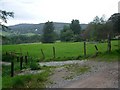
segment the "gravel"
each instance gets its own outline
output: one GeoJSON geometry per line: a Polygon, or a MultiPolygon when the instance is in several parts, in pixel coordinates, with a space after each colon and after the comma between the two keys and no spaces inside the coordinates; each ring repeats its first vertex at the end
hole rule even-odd
{"type": "Polygon", "coordinates": [[[18,74],[16,75],[27,75],[32,74],[36,74],[44,72],[44,70],[32,70],[28,69],[24,69],[18,74]]]}
{"type": "Polygon", "coordinates": [[[10,62],[6,62],[0,61],[0,65],[6,65],[7,66],[12,64],[10,62]]]}
{"type": "MultiPolygon", "coordinates": [[[[100,87],[101,89],[101,87],[106,88],[118,88],[118,62],[105,62],[89,61],[85,60],[87,61],[81,61],[83,62],[78,64],[80,65],[84,65],[92,67],[91,68],[91,70],[90,71],[83,74],[80,74],[71,79],[66,80],[61,77],[62,76],[60,75],[65,76],[68,74],[70,75],[70,74],[67,70],[68,73],[62,73],[67,71],[66,70],[63,68],[60,73],[59,71],[58,73],[59,69],[56,69],[54,73],[50,78],[51,78],[52,82],[54,82],[53,84],[49,85],[48,85],[45,87],[52,88],[62,88],[67,86],[67,87],[72,85],[73,82],[74,83],[79,80],[80,81],[84,80],[83,81],[85,80],[83,79],[90,78],[92,76],[97,76],[98,80],[100,76],[101,79],[104,79],[100,82],[103,83],[99,85],[95,85],[97,86],[92,88],[100,87]],[[107,82],[105,81],[106,79],[107,81],[107,82]],[[70,83],[71,85],[69,85],[70,83]],[[65,75],[62,75],[63,74],[65,75]]],[[[88,80],[89,85],[91,84],[90,80],[89,82],[88,80]]],[[[92,77],[93,79],[95,78],[93,77],[92,77]]]]}
{"type": "Polygon", "coordinates": [[[80,63],[81,64],[87,61],[88,60],[74,60],[70,61],[58,61],[54,62],[56,61],[50,62],[42,62],[38,64],[41,66],[45,66],[43,65],[48,66],[62,66],[66,64],[73,64],[80,63]]]}

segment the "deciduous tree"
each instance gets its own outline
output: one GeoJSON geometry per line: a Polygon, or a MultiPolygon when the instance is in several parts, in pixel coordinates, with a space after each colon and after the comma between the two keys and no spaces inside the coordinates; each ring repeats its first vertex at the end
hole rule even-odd
{"type": "Polygon", "coordinates": [[[71,30],[69,26],[64,26],[63,31],[62,29],[60,37],[61,41],[73,41],[73,38],[74,34],[72,30],[71,30]]]}
{"type": "Polygon", "coordinates": [[[2,26],[2,30],[5,30],[6,27],[7,29],[9,28],[2,23],[7,23],[7,21],[8,17],[7,19],[8,15],[10,17],[14,17],[14,13],[13,12],[9,12],[1,10],[0,11],[0,18],[1,22],[0,20],[0,26],[2,26]]]}
{"type": "Polygon", "coordinates": [[[81,29],[80,25],[79,20],[74,20],[74,19],[71,21],[70,28],[74,33],[75,34],[80,34],[81,29]]]}
{"type": "Polygon", "coordinates": [[[50,21],[46,22],[43,28],[42,42],[45,43],[53,43],[55,41],[55,37],[54,26],[53,22],[48,22],[50,21]]]}

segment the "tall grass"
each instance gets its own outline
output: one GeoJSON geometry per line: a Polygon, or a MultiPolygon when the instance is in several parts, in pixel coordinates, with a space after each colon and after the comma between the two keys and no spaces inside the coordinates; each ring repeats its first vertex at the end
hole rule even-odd
{"type": "MultiPolygon", "coordinates": [[[[21,75],[16,75],[13,77],[8,76],[10,75],[5,75],[5,73],[3,77],[2,75],[2,88],[45,88],[46,82],[47,84],[48,76],[50,75],[52,68],[55,68],[53,67],[46,67],[48,66],[44,67],[41,69],[45,71],[44,72],[36,74],[21,75]]],[[[3,72],[8,69],[4,67],[3,67],[5,70],[3,72]]]]}

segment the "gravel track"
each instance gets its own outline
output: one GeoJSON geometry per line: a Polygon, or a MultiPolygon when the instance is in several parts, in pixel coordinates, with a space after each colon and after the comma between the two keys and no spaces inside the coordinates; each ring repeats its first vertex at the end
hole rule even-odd
{"type": "Polygon", "coordinates": [[[54,74],[50,76],[50,79],[53,83],[46,86],[46,87],[51,88],[118,88],[118,62],[104,62],[90,61],[86,61],[78,64],[83,65],[90,66],[91,68],[91,70],[90,71],[83,74],[78,75],[71,79],[66,80],[62,77],[65,77],[71,74],[70,73],[70,72],[65,69],[66,68],[60,67],[62,68],[57,68],[54,72],[54,74]]]}
{"type": "Polygon", "coordinates": [[[56,61],[50,62],[40,62],[39,65],[41,66],[45,66],[43,65],[48,66],[61,66],[67,64],[74,64],[78,63],[81,64],[87,61],[88,60],[73,60],[69,61],[58,61],[54,62],[56,61]]]}

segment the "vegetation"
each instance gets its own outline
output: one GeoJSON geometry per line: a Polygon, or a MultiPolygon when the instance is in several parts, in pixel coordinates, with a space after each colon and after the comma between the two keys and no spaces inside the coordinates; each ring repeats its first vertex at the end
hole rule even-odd
{"type": "Polygon", "coordinates": [[[72,20],[70,25],[68,26],[64,26],[63,29],[62,31],[61,29],[60,40],[66,42],[73,41],[77,42],[75,41],[81,41],[80,32],[81,34],[81,27],[79,23],[79,20],[72,20]]]}
{"type": "Polygon", "coordinates": [[[114,31],[112,32],[116,34],[114,35],[119,35],[120,33],[120,13],[116,13],[112,15],[111,16],[108,20],[108,22],[112,24],[112,28],[114,31]]]}
{"type": "Polygon", "coordinates": [[[120,19],[118,18],[120,18],[120,14],[118,12],[117,14],[113,14],[107,21],[105,20],[104,16],[100,18],[97,16],[95,17],[93,21],[89,23],[87,28],[86,29],[82,34],[83,37],[81,37],[87,40],[89,40],[92,41],[90,40],[95,41],[105,41],[108,37],[109,34],[110,36],[110,38],[116,38],[114,37],[120,34],[119,23],[120,19]]]}
{"type": "MultiPolygon", "coordinates": [[[[84,48],[83,50],[84,45],[83,42],[69,42],[67,43],[63,42],[65,43],[61,42],[56,42],[58,43],[48,44],[43,44],[39,43],[29,44],[8,45],[3,45],[2,48],[3,48],[2,50],[3,54],[7,52],[5,51],[10,51],[21,52],[22,50],[23,55],[27,55],[26,54],[28,51],[28,55],[35,58],[38,58],[39,62],[40,60],[44,61],[57,60],[61,60],[76,59],[84,59],[84,50],[83,52],[84,48]],[[53,59],[53,45],[55,48],[56,54],[56,58],[53,59]],[[41,48],[43,51],[45,56],[45,60],[42,59],[43,55],[42,57],[41,48]]],[[[95,42],[87,42],[87,57],[94,55],[96,53],[96,49],[95,49],[94,45],[97,45],[98,49],[99,52],[103,53],[107,51],[107,47],[108,43],[107,42],[103,43],[95,42]]],[[[113,40],[112,43],[112,51],[117,50],[118,50],[118,41],[120,40],[113,40]]]]}
{"type": "Polygon", "coordinates": [[[2,77],[3,81],[2,82],[3,88],[44,88],[45,86],[45,85],[47,78],[48,77],[50,72],[48,71],[38,74],[34,75],[24,75],[12,77],[6,76],[2,77]]]}
{"type": "MultiPolygon", "coordinates": [[[[54,23],[49,21],[44,24],[42,24],[44,28],[39,28],[39,30],[37,29],[38,27],[36,26],[27,25],[27,29],[26,30],[21,26],[25,26],[23,25],[17,26],[17,31],[11,30],[10,33],[16,32],[12,35],[14,36],[7,36],[0,35],[0,39],[1,37],[3,41],[3,44],[16,44],[14,45],[3,45],[2,48],[2,57],[3,55],[2,61],[13,62],[14,62],[14,68],[15,72],[14,71],[15,76],[14,77],[10,77],[11,70],[10,69],[13,65],[9,66],[2,65],[2,77],[3,81],[2,82],[3,88],[44,88],[49,75],[51,74],[51,70],[56,67],[48,67],[46,66],[40,67],[37,62],[44,61],[48,61],[75,60],[83,60],[87,58],[99,60],[112,61],[117,60],[120,52],[120,50],[118,42],[119,42],[120,28],[119,23],[120,25],[120,13],[115,13],[106,21],[103,17],[99,18],[98,16],[95,17],[93,21],[88,24],[87,28],[85,28],[82,32],[79,20],[75,20],[73,19],[70,24],[64,25],[64,27],[59,31],[55,30],[54,23]],[[38,74],[32,75],[18,75],[18,73],[20,73],[22,69],[29,69],[30,67],[30,70],[43,70],[43,72],[38,74]],[[17,63],[20,62],[16,60],[13,54],[9,55],[8,52],[12,53],[13,52],[17,54],[15,55],[21,56],[21,63],[17,63]],[[28,63],[26,63],[22,62],[23,58],[22,55],[24,56],[28,55],[28,63]],[[85,47],[82,41],[87,41],[86,47],[87,53],[87,55],[84,55],[84,47],[85,47]],[[110,47],[111,52],[108,53],[108,46],[110,47]],[[54,42],[57,40],[64,41],[62,42],[54,42]],[[19,31],[18,27],[20,28],[21,32],[22,33],[17,32],[19,31]],[[22,43],[31,43],[33,44],[20,44],[22,43]],[[29,36],[24,34],[29,33],[29,36]],[[96,49],[97,47],[99,51],[96,51],[96,49]],[[118,38],[117,39],[114,37],[118,36],[118,38]],[[30,30],[28,30],[28,27],[30,27],[30,30]],[[109,40],[106,39],[108,39],[108,35],[109,36],[109,40]],[[109,45],[108,44],[107,41],[108,41],[109,41],[109,45]],[[111,49],[111,44],[112,46],[112,51],[111,49]],[[34,42],[39,42],[37,43],[33,43],[34,42]],[[44,31],[40,31],[41,29],[44,31]],[[112,41],[111,43],[110,41],[111,39],[112,41]],[[77,42],[80,41],[82,42],[77,42]],[[46,43],[48,44],[43,44],[46,43]],[[96,44],[96,48],[95,47],[96,44]]],[[[83,73],[84,73],[90,69],[90,67],[84,66],[78,66],[78,64],[74,64],[76,65],[67,65],[66,67],[68,70],[76,75],[83,73]]],[[[5,31],[6,26],[1,23],[7,23],[7,16],[14,17],[14,13],[0,10],[0,18],[3,22],[0,22],[0,26],[2,26],[2,30],[4,30],[5,31]]],[[[65,77],[66,79],[70,79],[75,75],[70,75],[72,76],[65,77]]]]}
{"type": "Polygon", "coordinates": [[[1,23],[7,23],[7,17],[9,16],[10,17],[14,17],[14,13],[13,12],[9,12],[2,10],[0,10],[0,19],[3,21],[0,22],[0,26],[2,26],[2,30],[4,31],[6,27],[8,30],[8,27],[1,23]]]}
{"type": "Polygon", "coordinates": [[[108,55],[108,52],[106,52],[99,54],[99,56],[92,58],[94,57],[88,59],[92,60],[101,61],[110,62],[119,61],[119,59],[120,55],[119,57],[120,52],[120,48],[115,50],[114,50],[110,53],[108,55]]]}
{"type": "MultiPolygon", "coordinates": [[[[6,32],[11,34],[14,35],[12,34],[19,35],[23,34],[21,35],[29,33],[36,34],[43,34],[43,31],[42,31],[45,24],[46,23],[42,23],[38,24],[19,24],[11,26],[7,26],[11,29],[8,31],[7,29],[6,32]]],[[[63,28],[64,26],[68,26],[71,24],[69,23],[65,23],[53,22],[54,26],[54,29],[57,34],[60,34],[60,32],[63,28]]],[[[85,29],[87,26],[87,24],[80,24],[81,28],[81,30],[85,29]]]]}
{"type": "Polygon", "coordinates": [[[41,35],[33,35],[27,36],[29,35],[16,35],[12,36],[3,36],[2,39],[3,40],[2,43],[3,45],[6,44],[4,45],[9,44],[16,44],[27,43],[31,43],[40,42],[41,40],[41,35]]]}
{"type": "Polygon", "coordinates": [[[39,64],[34,61],[33,60],[30,64],[31,71],[32,70],[39,70],[40,68],[39,64]]]}
{"type": "Polygon", "coordinates": [[[71,31],[70,26],[64,26],[63,30],[61,30],[60,39],[61,41],[68,42],[73,41],[73,38],[74,34],[72,30],[71,31]]]}
{"type": "Polygon", "coordinates": [[[76,34],[80,34],[81,28],[79,22],[79,20],[74,20],[74,18],[71,22],[70,27],[73,32],[74,32],[75,36],[76,34]]]}
{"type": "MultiPolygon", "coordinates": [[[[15,68],[14,66],[15,72],[14,70],[15,75],[14,77],[10,77],[10,71],[11,73],[10,67],[12,66],[8,65],[9,66],[3,65],[2,68],[2,88],[45,88],[45,86],[47,82],[48,77],[51,73],[51,71],[56,67],[49,66],[51,67],[45,66],[44,66],[39,69],[44,71],[43,72],[35,74],[28,74],[22,75],[18,75],[21,71],[20,72],[19,66],[18,64],[20,63],[16,62],[15,63],[15,68]]],[[[30,67],[25,68],[26,65],[24,64],[24,68],[22,69],[27,69],[30,67]]],[[[28,67],[29,65],[29,64],[27,65],[28,67]]],[[[33,68],[33,69],[37,70],[34,68],[33,68]]]]}
{"type": "Polygon", "coordinates": [[[48,22],[50,21],[46,22],[43,29],[42,42],[45,43],[53,43],[55,41],[55,37],[54,28],[53,22],[48,22]]]}
{"type": "MultiPolygon", "coordinates": [[[[80,25],[80,24],[79,20],[75,20],[73,19],[70,24],[68,23],[66,24],[49,22],[49,21],[44,24],[33,25],[29,24],[24,25],[24,24],[17,25],[13,28],[14,27],[10,27],[14,29],[9,31],[11,32],[9,33],[13,33],[16,35],[11,37],[12,36],[5,37],[7,36],[2,36],[3,42],[3,44],[13,44],[26,43],[30,43],[31,40],[31,43],[36,42],[47,42],[45,43],[55,42],[56,40],[60,40],[66,42],[74,41],[75,42],[87,40],[88,41],[105,41],[108,37],[109,34],[111,39],[118,37],[116,38],[119,38],[119,32],[120,34],[119,27],[119,21],[120,14],[118,13],[116,13],[112,15],[111,16],[108,20],[105,20],[105,18],[103,15],[100,19],[97,15],[93,20],[93,21],[89,23],[89,24],[85,26],[84,31],[83,29],[83,25],[80,25]],[[31,33],[36,35],[30,36],[25,36],[26,33],[31,33]],[[27,28],[22,28],[25,27],[27,28]],[[21,35],[22,33],[22,37],[21,35]],[[24,33],[24,37],[23,35],[24,33]],[[19,32],[20,31],[22,32],[19,32]]],[[[12,13],[11,14],[12,16],[12,13]]]]}

